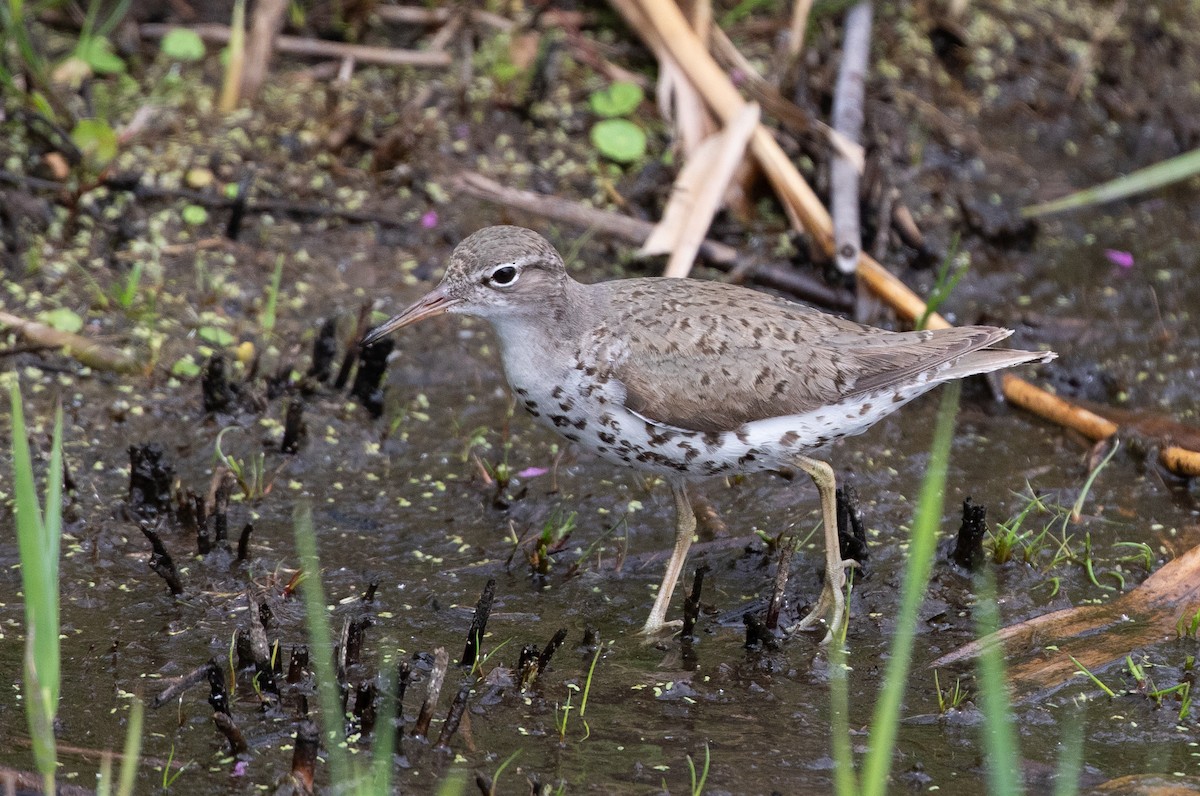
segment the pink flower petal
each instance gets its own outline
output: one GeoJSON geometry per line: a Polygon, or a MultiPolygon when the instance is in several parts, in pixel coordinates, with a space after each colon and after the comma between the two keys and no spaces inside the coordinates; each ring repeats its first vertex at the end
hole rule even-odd
{"type": "Polygon", "coordinates": [[[1129,269],[1133,267],[1135,263],[1134,257],[1131,252],[1112,249],[1104,249],[1104,256],[1112,263],[1124,269],[1129,269]]]}
{"type": "Polygon", "coordinates": [[[543,475],[550,471],[545,467],[530,467],[519,471],[516,475],[520,478],[531,478],[543,475]]]}
{"type": "Polygon", "coordinates": [[[439,220],[437,212],[433,210],[430,210],[422,216],[420,222],[422,227],[426,229],[431,229],[437,226],[439,220]]]}

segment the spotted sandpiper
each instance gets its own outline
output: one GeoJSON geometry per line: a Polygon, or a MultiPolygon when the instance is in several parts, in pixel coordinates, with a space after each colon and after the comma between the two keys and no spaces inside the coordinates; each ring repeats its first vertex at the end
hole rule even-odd
{"type": "Polygon", "coordinates": [[[800,468],[815,481],[821,500],[826,555],[824,585],[817,606],[792,629],[811,629],[828,616],[827,642],[845,618],[844,573],[835,518],[835,475],[829,463],[812,457],[838,438],[857,434],[941,382],[1053,358],[1054,353],[994,349],[1012,331],[983,325],[930,331],[893,332],[865,326],[747,288],[693,279],[641,278],[582,284],[570,277],[557,250],[540,234],[516,226],[493,226],[470,235],[453,250],[442,282],[423,298],[366,335],[364,346],[412,323],[447,312],[485,318],[497,332],[507,381],[528,413],[569,440],[612,463],[659,475],[671,484],[676,513],[675,546],[643,633],[660,632],[697,523],[685,489],[690,480],[714,476],[800,468]]]}

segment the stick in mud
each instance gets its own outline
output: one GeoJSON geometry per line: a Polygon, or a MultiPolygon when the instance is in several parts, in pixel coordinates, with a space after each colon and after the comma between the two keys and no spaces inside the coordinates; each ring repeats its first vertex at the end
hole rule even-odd
{"type": "Polygon", "coordinates": [[[354,705],[352,713],[357,723],[359,731],[363,736],[367,736],[373,731],[377,718],[377,687],[374,680],[366,680],[359,683],[356,689],[354,705]]]}
{"type": "Polygon", "coordinates": [[[320,745],[320,733],[317,723],[311,720],[306,720],[301,722],[297,728],[290,774],[294,782],[305,793],[312,793],[315,776],[315,771],[320,745]]]}
{"type": "Polygon", "coordinates": [[[860,572],[865,562],[869,560],[869,552],[865,532],[865,526],[858,493],[854,486],[849,484],[836,490],[837,507],[836,511],[840,552],[843,559],[857,562],[860,572]]]}
{"type": "Polygon", "coordinates": [[[246,523],[243,528],[239,538],[237,549],[237,562],[246,562],[248,555],[248,549],[250,537],[254,527],[252,523],[246,523]]]}
{"type": "Polygon", "coordinates": [[[312,362],[305,376],[313,379],[322,384],[327,383],[332,374],[332,366],[337,353],[336,324],[336,319],[331,317],[324,320],[313,343],[312,362]]]}
{"type": "Polygon", "coordinates": [[[220,412],[227,412],[234,408],[240,389],[229,381],[225,359],[221,354],[215,353],[209,359],[202,370],[201,379],[201,386],[203,406],[206,414],[214,414],[220,412]]]}
{"type": "Polygon", "coordinates": [[[403,704],[407,688],[411,678],[411,663],[405,659],[397,664],[396,685],[395,715],[393,719],[395,730],[395,747],[394,751],[397,756],[404,758],[403,739],[405,723],[404,719],[403,704]]]}
{"type": "Polygon", "coordinates": [[[235,755],[245,754],[248,750],[248,745],[242,733],[232,718],[224,712],[216,711],[213,715],[213,720],[219,731],[224,735],[230,746],[231,753],[235,755]]]}
{"type": "Polygon", "coordinates": [[[172,488],[175,473],[172,465],[166,461],[163,447],[156,442],[142,445],[131,445],[128,449],[130,460],[130,473],[127,500],[128,507],[135,516],[145,519],[150,519],[171,514],[172,488]]]}
{"type": "Polygon", "coordinates": [[[458,729],[464,714],[473,685],[473,681],[469,680],[461,685],[456,695],[439,734],[437,741],[433,748],[435,752],[450,752],[449,742],[458,729]]]}
{"type": "Polygon", "coordinates": [[[229,700],[223,668],[213,659],[207,669],[206,674],[210,687],[209,704],[216,712],[230,714],[229,700]]]}
{"type": "Polygon", "coordinates": [[[359,366],[349,394],[358,400],[375,419],[382,415],[384,394],[383,387],[387,370],[387,361],[395,347],[394,340],[382,340],[361,350],[359,366]]]}
{"type": "MultiPolygon", "coordinates": [[[[772,593],[767,610],[764,625],[768,631],[775,631],[779,625],[779,620],[783,605],[787,582],[789,578],[791,561],[795,553],[797,541],[795,537],[790,535],[782,538],[778,546],[778,559],[776,563],[776,575],[774,579],[772,593]]],[[[747,645],[751,644],[748,627],[747,645]]]]}
{"type": "Polygon", "coordinates": [[[290,684],[295,684],[300,682],[304,679],[309,663],[309,651],[307,645],[299,645],[293,647],[289,660],[288,670],[286,678],[286,682],[290,684]]]}
{"type": "Polygon", "coordinates": [[[242,178],[238,183],[237,190],[232,199],[230,216],[225,231],[225,238],[236,242],[240,235],[242,224],[247,208],[247,200],[253,180],[253,172],[242,178]]]}
{"type": "Polygon", "coordinates": [[[950,557],[953,562],[966,569],[973,572],[979,571],[985,561],[985,552],[983,546],[983,539],[987,532],[986,513],[986,506],[974,504],[968,496],[963,503],[963,516],[950,557]]]}
{"type": "Polygon", "coordinates": [[[151,708],[157,709],[174,700],[186,690],[207,680],[209,676],[209,669],[216,665],[214,661],[210,660],[186,674],[176,679],[152,701],[151,708]]]}
{"type": "Polygon", "coordinates": [[[763,622],[751,613],[747,613],[743,618],[746,629],[746,639],[744,645],[744,649],[755,650],[764,648],[775,650],[778,645],[773,635],[763,622]]]}
{"type": "Polygon", "coordinates": [[[540,676],[547,668],[552,657],[561,646],[567,637],[568,632],[566,628],[559,628],[538,657],[535,677],[540,676]]]}
{"type": "Polygon", "coordinates": [[[444,680],[449,663],[448,655],[443,647],[438,647],[435,651],[435,660],[433,668],[430,673],[426,695],[416,722],[413,727],[412,736],[416,738],[425,738],[428,732],[444,680]]]}
{"type": "Polygon", "coordinates": [[[177,597],[185,593],[181,578],[172,558],[167,551],[156,528],[152,528],[141,522],[139,525],[143,533],[149,540],[152,546],[152,554],[148,562],[150,568],[166,582],[172,595],[177,597]]]}
{"type": "Polygon", "coordinates": [[[352,369],[357,362],[360,352],[359,344],[368,329],[369,324],[371,305],[367,301],[360,306],[352,339],[353,341],[347,348],[342,364],[334,383],[334,388],[339,392],[344,389],[349,379],[352,369]]]}
{"type": "Polygon", "coordinates": [[[298,398],[293,398],[288,404],[285,415],[284,432],[280,447],[282,453],[293,454],[298,452],[306,436],[306,425],[303,419],[304,401],[298,398]]]}
{"type": "Polygon", "coordinates": [[[486,627],[494,601],[497,582],[495,578],[490,578],[487,582],[476,605],[472,622],[467,637],[463,654],[458,665],[462,667],[470,668],[474,666],[478,656],[479,646],[486,631],[486,627]]]}
{"type": "Polygon", "coordinates": [[[704,577],[712,568],[705,564],[696,569],[691,592],[685,598],[683,617],[683,623],[681,631],[681,642],[689,647],[694,639],[694,629],[699,617],[700,607],[700,600],[704,577]]]}
{"type": "Polygon", "coordinates": [[[362,597],[362,602],[366,604],[370,604],[374,603],[377,592],[382,580],[380,576],[373,576],[369,583],[367,589],[362,597]]]}
{"type": "Polygon", "coordinates": [[[213,519],[213,546],[219,546],[228,551],[228,510],[231,493],[237,482],[232,472],[224,468],[219,468],[217,473],[214,473],[215,488],[212,493],[213,497],[211,515],[213,519]]]}

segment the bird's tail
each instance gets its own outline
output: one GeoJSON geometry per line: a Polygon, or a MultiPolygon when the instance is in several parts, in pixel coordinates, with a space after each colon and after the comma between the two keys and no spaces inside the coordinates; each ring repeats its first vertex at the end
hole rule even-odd
{"type": "Polygon", "coordinates": [[[982,349],[967,354],[954,361],[949,368],[937,374],[938,381],[947,381],[977,374],[981,374],[1026,364],[1047,362],[1056,358],[1057,354],[1048,351],[1043,352],[997,349],[982,349]]]}

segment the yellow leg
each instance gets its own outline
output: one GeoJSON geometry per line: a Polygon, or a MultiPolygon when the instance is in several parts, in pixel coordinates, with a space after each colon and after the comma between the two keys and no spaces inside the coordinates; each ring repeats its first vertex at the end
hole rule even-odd
{"type": "Polygon", "coordinates": [[[821,643],[826,644],[840,631],[847,618],[844,591],[846,566],[854,566],[854,561],[843,561],[840,554],[836,515],[835,475],[830,465],[824,462],[806,457],[797,457],[795,464],[810,475],[818,489],[821,501],[824,531],[826,560],[824,586],[816,607],[811,612],[792,627],[791,632],[811,629],[827,615],[831,614],[827,633],[821,643]]]}
{"type": "Polygon", "coordinates": [[[675,587],[684,565],[696,527],[696,519],[687,495],[685,481],[671,481],[676,514],[676,536],[674,548],[649,617],[641,631],[645,635],[653,635],[659,633],[667,624],[665,620],[667,610],[675,587]]]}

